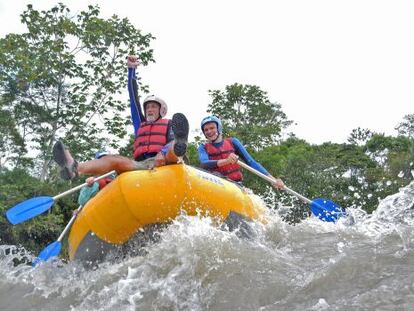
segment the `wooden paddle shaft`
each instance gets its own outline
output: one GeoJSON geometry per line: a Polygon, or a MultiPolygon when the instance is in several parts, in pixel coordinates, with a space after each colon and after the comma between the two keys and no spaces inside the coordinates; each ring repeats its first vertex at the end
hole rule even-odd
{"type": "MultiPolygon", "coordinates": [[[[275,178],[266,175],[256,170],[245,163],[239,160],[237,163],[241,166],[247,170],[268,181],[271,183],[273,183],[275,182],[275,178]]],[[[298,193],[291,189],[286,186],[282,189],[293,195],[297,197],[306,203],[312,203],[312,201],[298,193]]]]}

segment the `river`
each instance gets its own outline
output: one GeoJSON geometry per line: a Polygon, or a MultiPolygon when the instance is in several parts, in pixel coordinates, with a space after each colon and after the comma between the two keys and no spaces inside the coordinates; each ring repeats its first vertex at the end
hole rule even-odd
{"type": "Polygon", "coordinates": [[[24,256],[32,256],[13,246],[0,245],[0,311],[29,310],[225,310],[414,310],[414,181],[397,193],[382,200],[373,214],[368,215],[359,208],[348,210],[352,218],[343,218],[337,224],[323,222],[312,217],[295,225],[284,222],[278,212],[269,212],[268,223],[251,225],[255,235],[251,239],[239,238],[237,234],[217,229],[210,218],[180,216],[162,233],[160,242],[147,246],[147,255],[128,258],[121,262],[103,264],[93,270],[87,270],[77,263],[66,263],[59,261],[42,264],[35,269],[23,264],[15,266],[14,261],[24,256]]]}

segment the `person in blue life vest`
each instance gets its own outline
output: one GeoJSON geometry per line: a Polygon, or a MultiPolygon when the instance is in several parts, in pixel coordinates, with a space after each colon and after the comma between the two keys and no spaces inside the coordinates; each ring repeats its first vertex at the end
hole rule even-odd
{"type": "MultiPolygon", "coordinates": [[[[235,182],[242,182],[243,176],[241,168],[236,162],[240,159],[251,167],[268,176],[272,177],[266,169],[252,158],[252,157],[237,138],[223,138],[222,131],[222,124],[220,119],[216,116],[212,115],[204,118],[201,122],[201,129],[208,142],[200,145],[198,149],[199,160],[202,168],[223,176],[235,182]]],[[[284,189],[284,183],[280,178],[275,178],[275,182],[272,184],[275,189],[284,189]]]]}
{"type": "MultiPolygon", "coordinates": [[[[94,181],[95,177],[89,177],[84,181],[89,185],[87,186],[82,188],[79,195],[78,200],[79,205],[84,205],[101,190],[108,184],[116,178],[116,173],[105,178],[101,179],[97,181],[94,181]]],[[[105,156],[109,155],[109,153],[105,151],[98,151],[95,155],[95,159],[99,159],[105,156]]]]}
{"type": "Polygon", "coordinates": [[[63,179],[70,180],[81,174],[101,175],[109,171],[114,170],[119,174],[127,171],[147,169],[160,166],[179,162],[186,153],[189,128],[189,124],[187,118],[181,113],[174,114],[171,120],[165,118],[168,108],[166,102],[157,96],[151,95],[145,98],[143,102],[143,113],[138,98],[138,87],[136,73],[136,69],[138,65],[138,60],[136,56],[128,56],[127,60],[128,74],[128,88],[130,103],[131,115],[134,127],[135,139],[133,147],[133,159],[118,155],[108,155],[104,157],[81,163],[77,162],[63,143],[59,141],[53,146],[53,157],[55,161],[61,168],[60,174],[63,179]]]}

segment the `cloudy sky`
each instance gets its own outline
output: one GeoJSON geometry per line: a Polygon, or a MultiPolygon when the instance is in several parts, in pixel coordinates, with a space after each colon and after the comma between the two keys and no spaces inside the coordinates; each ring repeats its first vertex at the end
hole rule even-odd
{"type": "MultiPolygon", "coordinates": [[[[152,45],[156,62],[140,70],[143,81],[150,86],[150,90],[166,100],[170,108],[169,116],[178,111],[185,112],[189,118],[192,128],[197,128],[210,100],[208,89],[224,89],[226,85],[237,83],[257,85],[268,94],[271,101],[279,102],[287,116],[297,124],[288,129],[310,143],[318,144],[329,141],[338,143],[345,142],[353,128],[361,127],[389,135],[396,135],[395,127],[405,115],[414,113],[414,1],[352,0],[343,1],[331,0],[291,0],[287,1],[243,0],[212,0],[208,1],[186,0],[82,1],[63,1],[75,12],[86,8],[87,4],[99,4],[104,18],[116,13],[119,17],[127,17],[134,25],[145,33],[150,33],[157,38],[152,45]]],[[[19,16],[28,3],[34,3],[36,9],[48,9],[59,1],[48,1],[0,0],[0,37],[7,33],[24,31],[19,16]]]]}

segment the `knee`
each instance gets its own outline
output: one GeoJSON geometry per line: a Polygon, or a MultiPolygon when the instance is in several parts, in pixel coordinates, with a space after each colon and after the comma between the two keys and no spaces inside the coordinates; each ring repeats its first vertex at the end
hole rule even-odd
{"type": "Polygon", "coordinates": [[[117,171],[121,171],[125,169],[126,166],[130,166],[132,161],[132,160],[126,157],[117,155],[113,155],[115,156],[108,156],[108,159],[107,159],[111,167],[117,171]]]}

